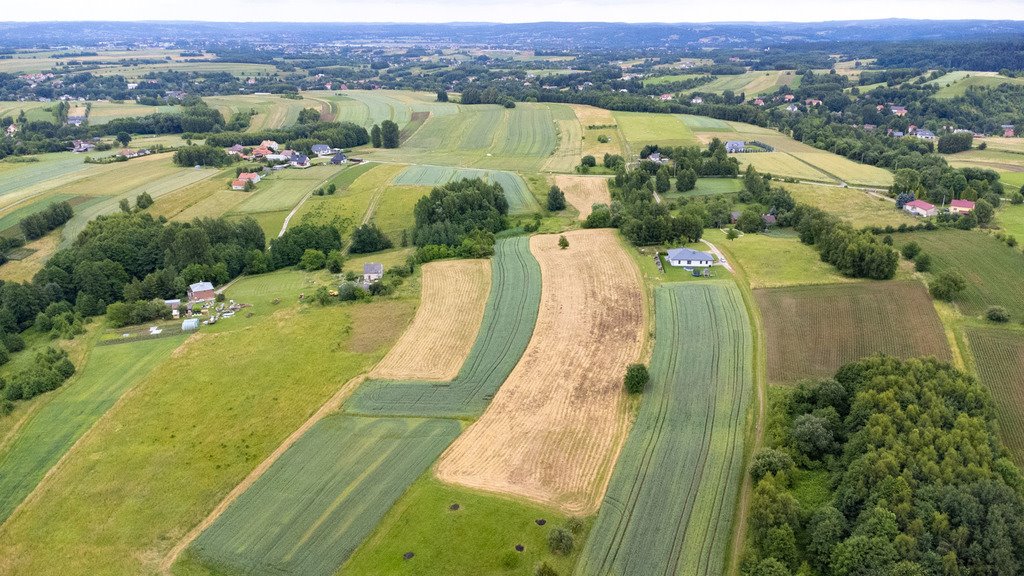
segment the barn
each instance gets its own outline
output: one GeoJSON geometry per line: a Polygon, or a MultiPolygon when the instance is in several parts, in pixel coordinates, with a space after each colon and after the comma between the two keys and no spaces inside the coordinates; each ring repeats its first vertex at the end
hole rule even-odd
{"type": "Polygon", "coordinates": [[[668,261],[671,266],[688,268],[699,267],[712,267],[714,259],[711,254],[694,250],[687,248],[675,248],[668,250],[668,261]]]}
{"type": "Polygon", "coordinates": [[[215,300],[216,294],[213,285],[209,282],[199,282],[190,285],[187,292],[189,302],[202,302],[215,300]]]}

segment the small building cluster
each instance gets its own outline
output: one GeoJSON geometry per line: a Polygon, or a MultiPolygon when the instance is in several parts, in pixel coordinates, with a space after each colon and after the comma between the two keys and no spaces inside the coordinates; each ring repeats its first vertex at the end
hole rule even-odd
{"type": "MultiPolygon", "coordinates": [[[[934,205],[923,200],[917,199],[903,205],[903,210],[915,216],[922,217],[930,217],[938,214],[938,208],[934,205]]],[[[948,212],[952,214],[966,214],[972,212],[975,208],[975,202],[968,200],[955,199],[951,201],[948,212]]]]}

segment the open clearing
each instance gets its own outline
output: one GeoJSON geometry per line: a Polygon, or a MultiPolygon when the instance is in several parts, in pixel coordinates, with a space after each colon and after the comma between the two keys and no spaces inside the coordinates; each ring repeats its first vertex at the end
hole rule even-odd
{"type": "Polygon", "coordinates": [[[857,189],[805,184],[784,183],[780,185],[790,192],[796,202],[804,203],[829,212],[847,221],[856,228],[868,226],[892,226],[897,227],[901,224],[913,225],[918,221],[903,210],[897,210],[895,203],[857,189]]]}
{"type": "Polygon", "coordinates": [[[303,100],[295,100],[275,95],[238,95],[236,96],[208,96],[203,98],[205,102],[222,113],[226,120],[230,120],[235,113],[256,110],[256,115],[251,118],[250,125],[246,130],[253,132],[270,129],[284,128],[290,126],[296,122],[300,111],[305,108],[320,108],[319,103],[303,100]]]}
{"type": "Polygon", "coordinates": [[[969,87],[980,87],[993,88],[1005,83],[1019,85],[1024,84],[1024,79],[1002,76],[994,72],[974,71],[957,71],[946,74],[931,82],[940,87],[935,98],[952,98],[965,95],[969,87]]]}
{"type": "Polygon", "coordinates": [[[416,381],[371,380],[362,384],[344,405],[348,413],[374,415],[441,416],[459,417],[479,415],[516,365],[530,341],[536,320],[541,290],[540,267],[530,252],[528,239],[523,236],[499,240],[495,246],[495,255],[491,263],[492,281],[483,320],[474,346],[456,378],[449,383],[436,383],[416,381]]]}
{"type": "MultiPolygon", "coordinates": [[[[411,319],[414,306],[398,294],[387,301],[340,307],[311,308],[256,302],[252,319],[241,315],[213,326],[206,326],[158,366],[99,421],[25,505],[0,528],[0,572],[40,575],[152,574],[176,540],[201,521],[245,476],[347,381],[371,367],[395,341],[411,319]]],[[[267,287],[279,274],[259,276],[259,283],[267,287]]],[[[244,293],[246,278],[235,285],[244,293]]]]}
{"type": "Polygon", "coordinates": [[[405,380],[449,380],[455,377],[469,353],[479,330],[490,288],[490,263],[487,259],[430,262],[422,267],[422,294],[420,306],[412,323],[396,344],[375,369],[371,376],[382,379],[405,380]]]}
{"type": "Polygon", "coordinates": [[[482,417],[458,438],[439,463],[437,472],[440,479],[469,487],[521,496],[561,508],[565,513],[588,514],[595,512],[629,424],[621,378],[627,365],[639,358],[645,331],[643,291],[639,274],[630,256],[624,251],[614,230],[574,230],[565,234],[570,247],[560,250],[557,234],[533,236],[529,244],[541,267],[542,289],[539,313],[533,336],[521,360],[498,391],[482,417]]]}
{"type": "Polygon", "coordinates": [[[376,206],[380,203],[383,196],[392,184],[393,179],[406,168],[401,165],[383,165],[374,163],[360,165],[348,168],[331,180],[337,187],[336,194],[327,196],[313,196],[302,205],[291,221],[294,224],[307,222],[324,225],[333,224],[342,229],[351,229],[371,219],[376,206]]]}
{"type": "Polygon", "coordinates": [[[227,509],[213,525],[201,534],[190,549],[190,554],[213,571],[237,574],[291,574],[299,576],[330,576],[367,536],[412,482],[421,475],[460,431],[458,421],[445,419],[368,418],[333,414],[316,424],[227,509]]]}
{"type": "Polygon", "coordinates": [[[659,286],[655,292],[657,336],[650,368],[651,378],[631,432],[616,465],[604,501],[575,573],[580,576],[623,574],[676,574],[718,576],[725,573],[726,557],[740,483],[744,474],[744,425],[754,388],[752,371],[753,347],[749,321],[738,289],[730,282],[694,282],[659,286]]]}
{"type": "Polygon", "coordinates": [[[763,318],[767,353],[768,379],[770,383],[791,383],[806,378],[824,378],[834,374],[842,365],[876,353],[884,353],[899,357],[932,356],[945,361],[951,360],[951,356],[944,330],[925,287],[919,282],[881,281],[838,285],[809,286],[755,290],[754,294],[763,318]]]}
{"type": "Polygon", "coordinates": [[[54,398],[30,419],[0,455],[0,523],[7,518],[19,503],[32,491],[43,476],[64,454],[117,400],[125,391],[137,383],[184,340],[180,337],[170,337],[133,343],[96,346],[75,377],[53,393],[54,398]]]}
{"type": "Polygon", "coordinates": [[[602,177],[563,175],[556,175],[555,183],[565,194],[567,202],[579,211],[579,220],[585,220],[592,211],[593,204],[611,204],[611,199],[608,184],[608,178],[602,177]]]}
{"type": "Polygon", "coordinates": [[[1024,280],[1024,256],[1018,248],[1012,248],[987,233],[978,231],[941,230],[892,235],[898,248],[911,241],[916,241],[932,260],[932,275],[950,271],[960,274],[966,281],[967,287],[954,301],[966,315],[981,315],[989,306],[996,305],[1004,306],[1015,320],[1024,320],[1024,291],[1020,288],[1024,280]]]}
{"type": "Polygon", "coordinates": [[[976,362],[976,367],[980,380],[991,391],[995,404],[997,419],[1003,440],[1018,464],[1024,463],[1024,388],[1021,384],[1024,380],[1024,331],[985,327],[969,327],[967,331],[967,338],[976,362]]]}
{"type": "Polygon", "coordinates": [[[291,210],[302,198],[318,187],[322,186],[339,172],[339,168],[331,165],[317,165],[304,169],[288,169],[264,177],[249,194],[249,198],[244,201],[235,208],[233,212],[242,213],[275,212],[291,210]]]}

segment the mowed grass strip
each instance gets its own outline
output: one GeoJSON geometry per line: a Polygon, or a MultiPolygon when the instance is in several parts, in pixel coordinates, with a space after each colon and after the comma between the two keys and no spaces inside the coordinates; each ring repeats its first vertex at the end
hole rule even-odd
{"type": "Polygon", "coordinates": [[[635,422],[616,465],[604,501],[575,573],[580,576],[615,574],[676,574],[718,576],[724,573],[738,491],[743,476],[744,422],[753,392],[752,341],[749,321],[739,292],[734,284],[721,281],[663,285],[655,290],[656,342],[650,366],[651,379],[635,422]]]}
{"type": "Polygon", "coordinates": [[[643,290],[638,269],[612,229],[568,231],[564,235],[570,245],[564,249],[559,246],[559,234],[534,235],[531,239],[531,250],[541,266],[542,287],[540,308],[533,336],[519,363],[503,384],[481,417],[456,441],[437,465],[438,478],[463,486],[519,496],[557,508],[566,513],[586,515],[596,512],[614,462],[628,429],[628,412],[621,379],[627,365],[638,360],[643,346],[646,321],[643,290]]]}
{"type": "Polygon", "coordinates": [[[399,380],[406,379],[449,380],[455,377],[468,355],[479,330],[490,288],[491,276],[489,260],[476,259],[431,262],[422,267],[422,294],[420,306],[412,323],[396,344],[374,370],[373,376],[377,378],[399,380]]]}
{"type": "Polygon", "coordinates": [[[328,576],[334,573],[377,524],[410,485],[423,473],[460,431],[459,422],[447,419],[369,418],[334,414],[319,422],[228,508],[212,526],[201,534],[189,550],[196,560],[216,573],[239,574],[274,574],[304,576],[328,576]]]}
{"type": "Polygon", "coordinates": [[[920,282],[886,281],[833,285],[809,286],[754,290],[754,294],[763,318],[767,351],[768,380],[772,383],[792,383],[802,379],[828,377],[845,364],[873,354],[882,353],[904,358],[919,356],[931,356],[948,361],[951,357],[948,343],[941,323],[926,289],[920,282]]]}
{"type": "Polygon", "coordinates": [[[953,272],[961,275],[966,281],[967,287],[954,301],[966,315],[981,315],[989,306],[998,305],[1005,307],[1014,319],[1024,319],[1024,291],[1020,288],[1024,280],[1024,256],[1018,248],[1012,248],[988,234],[980,231],[941,230],[935,231],[893,235],[896,246],[901,247],[913,240],[932,258],[932,273],[953,272]]]}
{"type": "Polygon", "coordinates": [[[185,339],[179,336],[125,344],[98,346],[87,356],[86,364],[78,367],[78,374],[57,391],[51,392],[54,398],[34,414],[0,455],[0,523],[2,523],[34,488],[42,477],[64,454],[117,400],[127,390],[139,382],[157,365],[168,358],[169,354],[185,339]]]}
{"type": "Polygon", "coordinates": [[[1024,331],[987,327],[971,327],[966,330],[968,341],[975,360],[976,370],[981,381],[991,392],[994,400],[1001,436],[1018,464],[1024,463],[1024,389],[1021,385],[1024,380],[1024,331]]]}
{"type": "Polygon", "coordinates": [[[541,282],[539,265],[530,253],[528,239],[524,237],[499,239],[491,265],[492,280],[490,293],[477,339],[458,376],[449,383],[414,381],[371,380],[361,385],[345,405],[345,410],[350,413],[371,415],[380,414],[419,416],[474,416],[480,414],[513,369],[526,348],[534,329],[540,300],[541,282]]]}
{"type": "Polygon", "coordinates": [[[0,528],[0,573],[68,576],[102,574],[152,574],[178,539],[201,521],[260,462],[346,382],[379,360],[411,319],[414,306],[401,298],[355,306],[316,308],[256,305],[252,319],[241,316],[201,329],[99,421],[53,475],[40,485],[38,494],[0,528]]]}

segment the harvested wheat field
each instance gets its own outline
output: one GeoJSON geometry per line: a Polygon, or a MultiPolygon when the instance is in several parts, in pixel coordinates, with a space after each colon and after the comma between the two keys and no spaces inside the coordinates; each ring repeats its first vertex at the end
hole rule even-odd
{"type": "Polygon", "coordinates": [[[457,375],[473,345],[480,327],[490,287],[490,260],[476,259],[432,262],[423,266],[421,303],[411,324],[396,344],[374,370],[372,377],[393,380],[451,380],[457,375]]]}
{"type": "Polygon", "coordinates": [[[567,201],[579,211],[579,220],[585,220],[592,211],[593,204],[610,204],[611,200],[608,185],[608,179],[601,176],[556,175],[555,183],[564,193],[567,201]]]}
{"type": "Polygon", "coordinates": [[[529,245],[541,268],[542,294],[536,326],[526,351],[480,419],[468,428],[442,456],[436,472],[441,480],[469,487],[525,497],[576,515],[595,512],[606,488],[612,466],[626,436],[628,421],[622,379],[626,366],[640,357],[646,332],[643,288],[638,271],[612,230],[583,230],[566,233],[570,246],[559,250],[557,235],[533,236],[529,245]]]}

